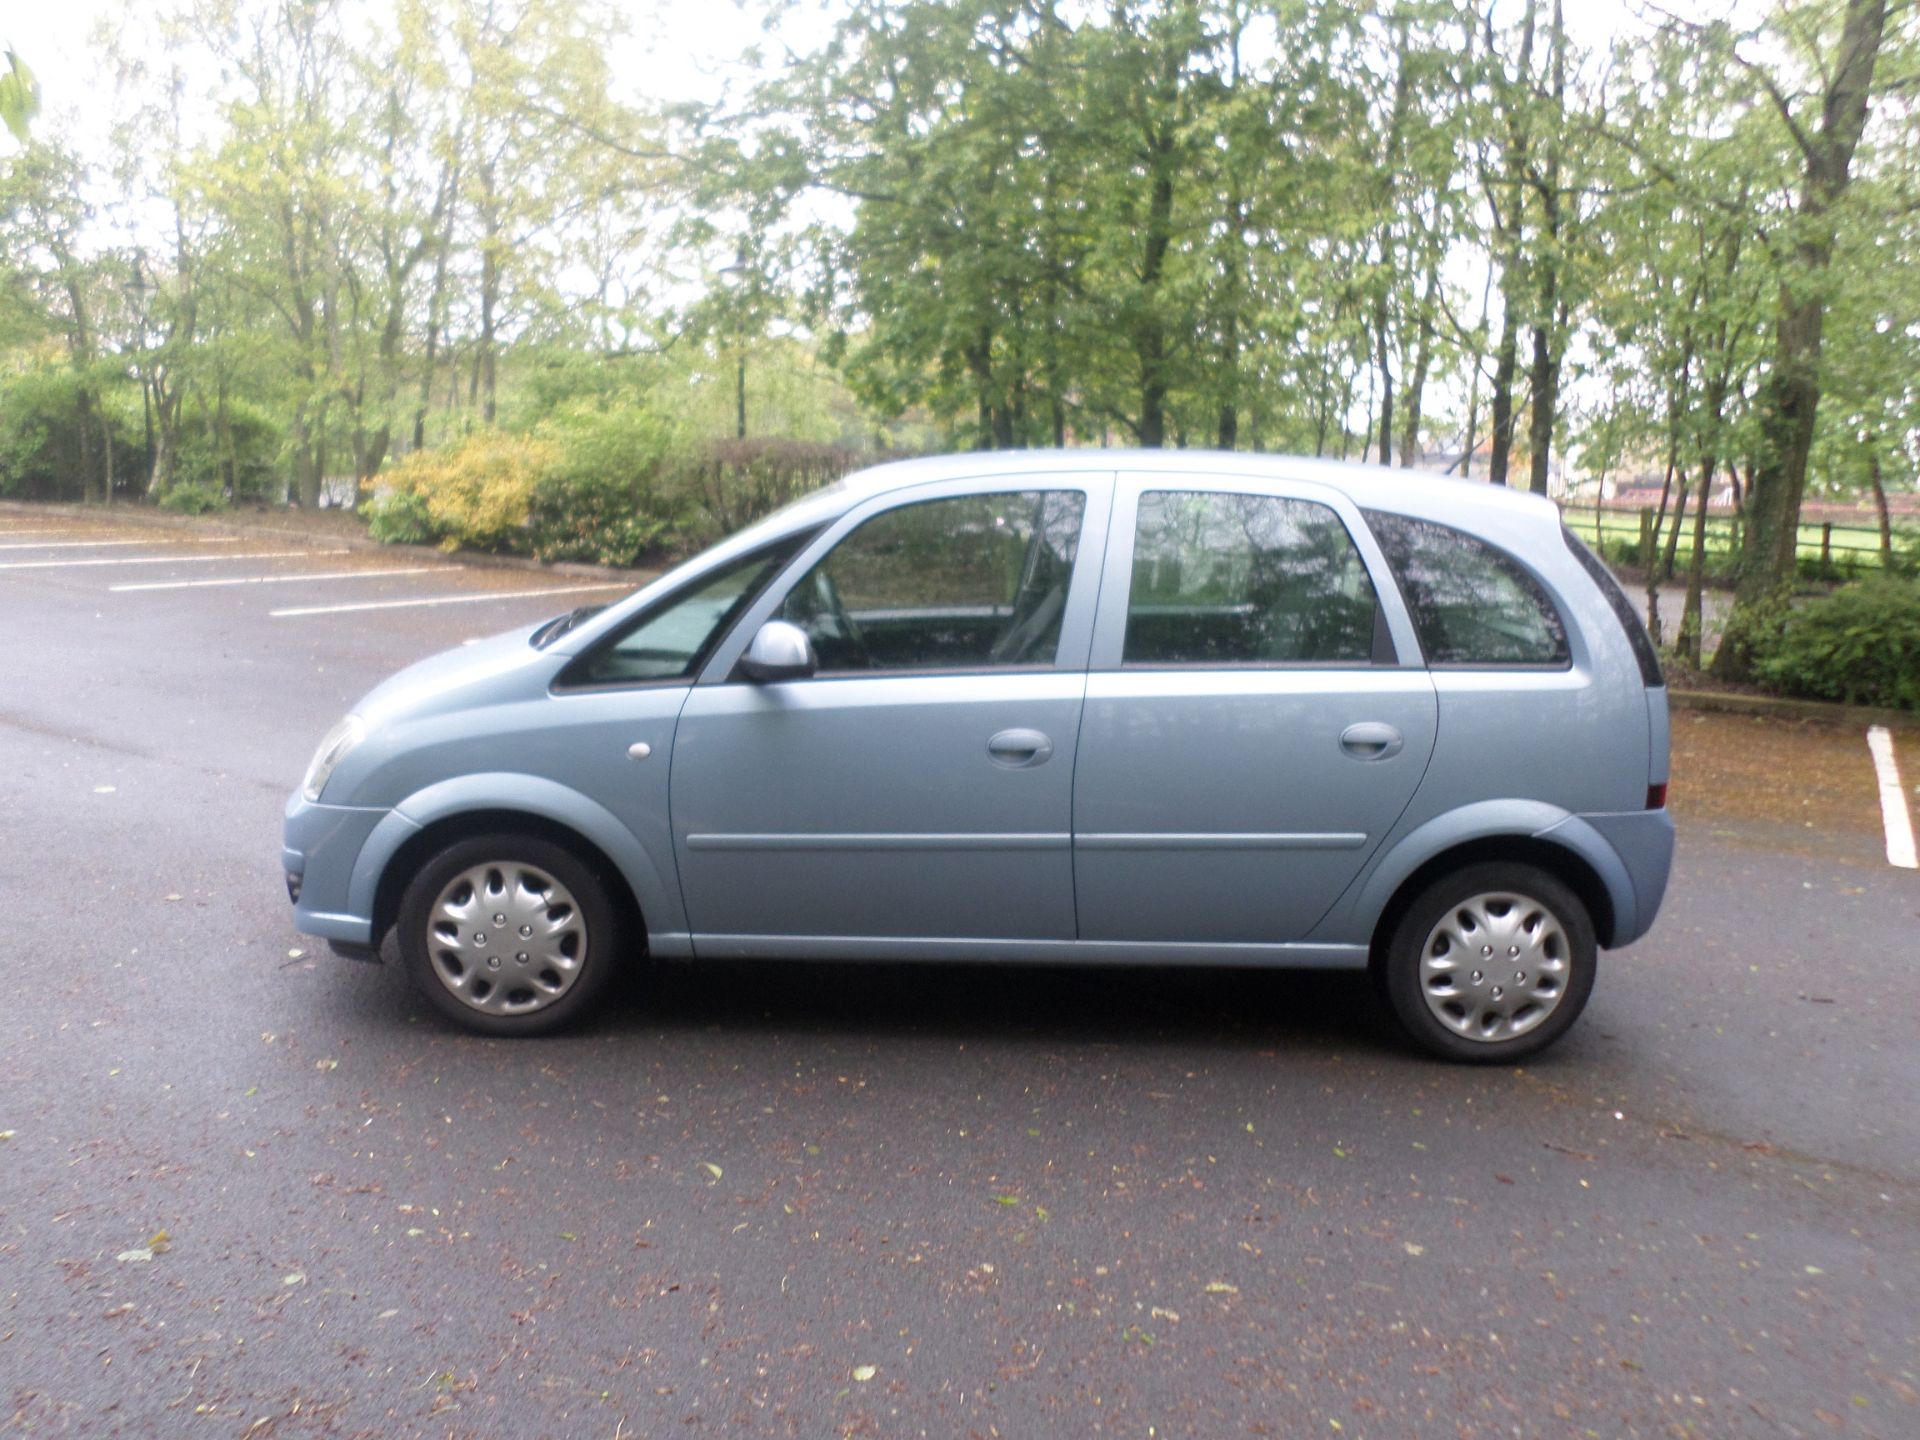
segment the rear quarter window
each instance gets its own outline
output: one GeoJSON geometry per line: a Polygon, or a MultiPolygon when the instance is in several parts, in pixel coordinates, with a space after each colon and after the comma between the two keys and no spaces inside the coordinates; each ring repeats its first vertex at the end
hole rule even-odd
{"type": "Polygon", "coordinates": [[[1516,560],[1493,545],[1452,527],[1401,515],[1370,511],[1365,514],[1404,598],[1429,665],[1452,667],[1565,667],[1572,663],[1564,621],[1546,590],[1516,560]]]}
{"type": "Polygon", "coordinates": [[[1569,549],[1597,585],[1629,641],[1645,685],[1651,688],[1664,686],[1664,679],[1656,650],[1637,612],[1616,578],[1600,559],[1569,529],[1563,526],[1562,533],[1569,549]]]}

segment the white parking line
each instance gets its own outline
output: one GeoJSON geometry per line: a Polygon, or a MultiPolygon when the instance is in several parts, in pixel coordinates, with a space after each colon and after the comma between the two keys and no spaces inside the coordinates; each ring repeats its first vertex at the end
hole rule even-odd
{"type": "Polygon", "coordinates": [[[272,618],[284,618],[426,606],[434,606],[506,600],[549,595],[562,595],[612,589],[633,589],[626,581],[599,584],[423,598],[280,609],[269,612],[272,618]]]}
{"type": "Polygon", "coordinates": [[[267,584],[317,582],[350,579],[399,576],[443,572],[461,567],[433,566],[385,569],[354,570],[334,572],[298,573],[243,577],[121,584],[109,587],[113,593],[138,592],[267,584]]]}
{"type": "Polygon", "coordinates": [[[105,559],[68,559],[0,562],[0,570],[13,570],[131,565],[182,564],[288,558],[351,553],[346,547],[315,551],[300,550],[202,555],[175,555],[152,557],[120,557],[105,559]]]}
{"type": "Polygon", "coordinates": [[[151,547],[188,544],[215,544],[238,543],[238,537],[211,537],[204,539],[184,540],[174,539],[63,540],[17,544],[0,544],[0,551],[43,549],[102,548],[137,546],[151,547]]]}
{"type": "Polygon", "coordinates": [[[1920,869],[1920,855],[1916,855],[1916,840],[1890,732],[1884,726],[1874,726],[1868,730],[1867,737],[1877,776],[1889,864],[1901,868],[1920,869]]]}

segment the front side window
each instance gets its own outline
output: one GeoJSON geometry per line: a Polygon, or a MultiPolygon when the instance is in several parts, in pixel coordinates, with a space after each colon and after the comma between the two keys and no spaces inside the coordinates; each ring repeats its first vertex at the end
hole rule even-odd
{"type": "Polygon", "coordinates": [[[1366,515],[1403,594],[1429,665],[1476,667],[1523,666],[1566,666],[1571,659],[1563,619],[1540,583],[1508,555],[1485,542],[1450,527],[1401,515],[1369,511],[1366,515]]]}
{"type": "Polygon", "coordinates": [[[796,584],[783,603],[780,617],[808,631],[821,672],[969,669],[1054,664],[1085,508],[1085,496],[1075,489],[982,494],[907,504],[872,517],[844,538],[796,584]]]}
{"type": "Polygon", "coordinates": [[[737,559],[652,608],[627,630],[580,658],[561,679],[564,685],[586,685],[656,682],[691,678],[718,639],[810,536],[802,534],[737,559]]]}
{"type": "Polygon", "coordinates": [[[1123,661],[1127,665],[1254,665],[1367,663],[1375,654],[1378,605],[1367,570],[1338,514],[1323,504],[1271,496],[1189,491],[1144,493],[1139,502],[1123,661]]]}

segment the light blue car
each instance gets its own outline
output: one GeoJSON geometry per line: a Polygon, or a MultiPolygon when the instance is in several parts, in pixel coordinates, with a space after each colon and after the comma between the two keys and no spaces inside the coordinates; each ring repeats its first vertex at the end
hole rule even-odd
{"type": "Polygon", "coordinates": [[[1654,652],[1621,590],[1542,498],[1406,472],[1232,454],[1087,451],[960,456],[875,467],[795,503],[618,601],[424,660],[378,687],[326,737],[286,811],[284,861],[298,927],[349,954],[370,955],[390,930],[418,987],[445,1015],[486,1034],[542,1032],[590,1012],[615,968],[635,955],[1291,966],[1370,971],[1413,1040],[1447,1059],[1508,1062],[1542,1049],[1574,1023],[1594,984],[1597,949],[1631,943],[1653,924],[1671,868],[1667,697],[1654,652]]]}

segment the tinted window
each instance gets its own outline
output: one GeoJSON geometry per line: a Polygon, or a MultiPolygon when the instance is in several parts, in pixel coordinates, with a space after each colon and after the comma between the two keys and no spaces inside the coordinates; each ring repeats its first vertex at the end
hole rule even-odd
{"type": "Polygon", "coordinates": [[[1563,526],[1562,533],[1570,550],[1599,587],[1626,636],[1633,651],[1645,685],[1656,688],[1665,684],[1655,648],[1633,605],[1612,573],[1572,531],[1563,526]]]}
{"type": "Polygon", "coordinates": [[[1430,666],[1566,665],[1570,659],[1564,623],[1542,586],[1513,559],[1491,545],[1449,527],[1400,515],[1366,512],[1404,597],[1430,666]]]}
{"type": "Polygon", "coordinates": [[[1185,491],[1144,493],[1139,504],[1123,662],[1129,664],[1318,664],[1368,661],[1374,654],[1377,602],[1366,568],[1338,514],[1324,505],[1279,497],[1185,491]]]}
{"type": "Polygon", "coordinates": [[[734,561],[644,613],[630,628],[581,658],[562,676],[565,684],[599,684],[691,678],[715,642],[809,536],[802,535],[734,561]]]}
{"type": "Polygon", "coordinates": [[[833,548],[791,591],[782,605],[781,617],[808,630],[822,671],[944,669],[1053,664],[1086,503],[1082,492],[1061,490],[995,493],[923,502],[891,509],[865,522],[833,548]]]}

